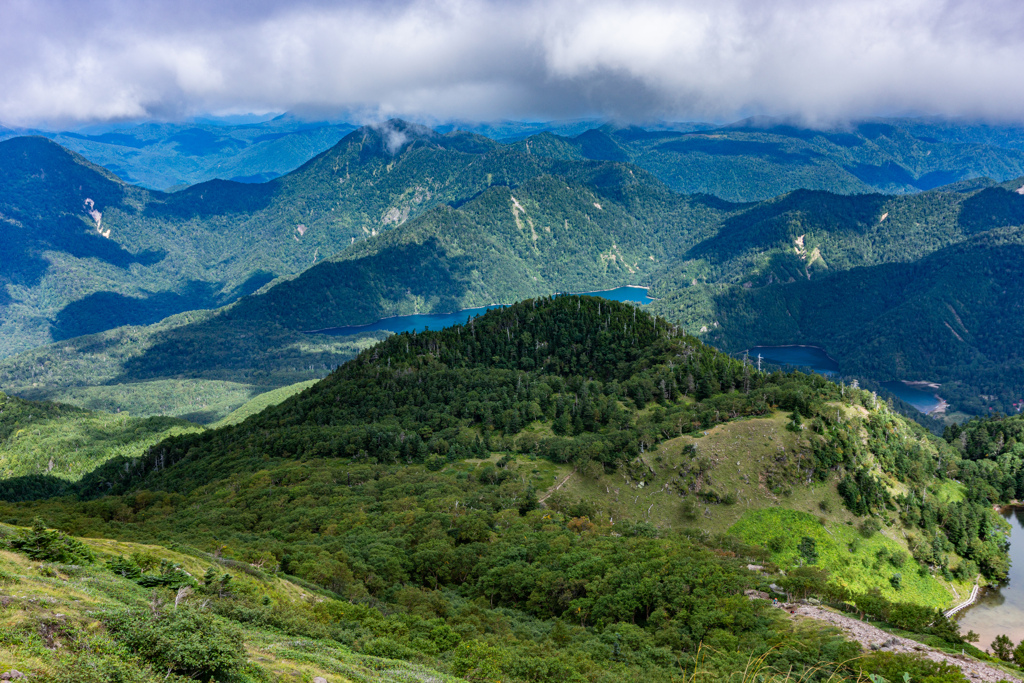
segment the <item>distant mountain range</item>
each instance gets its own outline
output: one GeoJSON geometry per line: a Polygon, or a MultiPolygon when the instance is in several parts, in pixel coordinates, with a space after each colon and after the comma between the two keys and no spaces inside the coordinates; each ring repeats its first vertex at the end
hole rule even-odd
{"type": "Polygon", "coordinates": [[[675,190],[686,194],[703,193],[738,202],[764,200],[799,189],[815,189],[844,194],[875,193],[912,193],[978,177],[988,177],[1001,181],[1024,175],[1024,129],[960,125],[931,125],[915,120],[883,120],[860,123],[845,130],[814,130],[755,119],[723,127],[691,130],[654,130],[605,126],[567,139],[545,133],[519,143],[536,153],[564,158],[582,158],[628,162],[647,170],[675,190]]]}
{"type": "MultiPolygon", "coordinates": [[[[438,133],[470,132],[504,143],[524,142],[533,153],[564,157],[631,162],[651,172],[675,190],[685,193],[706,193],[734,201],[752,201],[770,198],[797,189],[818,189],[841,193],[883,192],[892,193],[916,192],[979,176],[1004,181],[1024,174],[1024,127],[937,119],[876,119],[832,129],[812,129],[764,116],[724,125],[702,122],[667,122],[645,127],[611,125],[598,120],[548,121],[451,122],[434,128],[438,133]]],[[[267,120],[199,119],[185,123],[148,123],[96,126],[76,131],[54,132],[0,127],[0,139],[28,135],[43,135],[112,172],[126,182],[166,192],[215,179],[252,183],[283,176],[337,143],[357,126],[344,121],[310,120],[290,113],[267,120]]]]}
{"type": "MultiPolygon", "coordinates": [[[[294,171],[261,185],[212,180],[169,195],[135,187],[45,138],[22,137],[0,142],[0,239],[9,257],[0,262],[0,355],[57,342],[0,363],[0,387],[44,399],[123,401],[127,408],[156,381],[197,381],[218,397],[229,388],[239,403],[266,389],[322,375],[377,336],[347,341],[304,333],[327,327],[368,323],[390,315],[451,310],[561,291],[584,291],[627,284],[653,285],[656,311],[733,352],[760,343],[818,343],[839,360],[843,371],[879,379],[926,379],[944,382],[960,407],[977,412],[1008,409],[1021,393],[1014,337],[1015,256],[1024,215],[1021,181],[996,182],[1024,171],[1012,132],[937,125],[935,131],[914,122],[865,124],[841,133],[753,124],[695,132],[602,128],[565,138],[546,131],[504,144],[465,130],[444,133],[394,120],[354,131],[294,171]],[[759,175],[764,169],[777,185],[831,183],[827,191],[802,189],[756,203],[733,203],[708,194],[680,195],[670,185],[713,181],[692,164],[712,162],[752,188],[774,187],[759,175]],[[176,313],[227,306],[142,328],[176,313]],[[845,194],[869,189],[872,178],[893,194],[845,194]],[[893,173],[855,175],[870,164],[893,173]],[[846,303],[847,292],[864,292],[853,307],[846,303]],[[917,193],[940,179],[952,184],[917,193]]],[[[234,404],[213,400],[215,419],[234,404]]],[[[717,194],[729,195],[731,184],[719,183],[717,194]]]]}
{"type": "Polygon", "coordinates": [[[335,144],[356,126],[346,123],[303,121],[287,114],[268,121],[230,125],[223,122],[201,120],[189,123],[148,123],[120,126],[111,126],[64,132],[0,129],[0,139],[29,135],[44,136],[104,167],[126,182],[157,190],[169,191],[214,179],[234,180],[240,182],[264,182],[289,172],[335,144]]]}

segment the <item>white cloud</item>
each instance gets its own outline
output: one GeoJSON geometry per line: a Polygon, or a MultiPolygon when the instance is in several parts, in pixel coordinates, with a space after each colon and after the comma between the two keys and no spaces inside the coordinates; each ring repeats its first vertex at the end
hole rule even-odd
{"type": "Polygon", "coordinates": [[[437,118],[563,117],[601,115],[623,119],[666,118],[729,118],[758,112],[820,121],[877,114],[925,113],[1024,120],[1024,89],[1016,87],[1024,58],[1024,4],[1002,0],[969,3],[928,0],[739,0],[487,2],[483,0],[282,3],[263,1],[228,3],[40,0],[10,0],[0,8],[0,120],[13,123],[187,115],[206,112],[283,110],[301,107],[335,108],[382,116],[395,114],[437,118]]]}

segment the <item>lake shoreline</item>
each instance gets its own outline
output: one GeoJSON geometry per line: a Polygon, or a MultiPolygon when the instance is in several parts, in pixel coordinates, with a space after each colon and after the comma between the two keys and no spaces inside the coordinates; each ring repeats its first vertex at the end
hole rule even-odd
{"type": "Polygon", "coordinates": [[[1016,642],[1024,638],[1024,543],[1021,538],[1024,533],[1024,501],[1015,500],[1010,503],[992,506],[1010,525],[1009,537],[1010,545],[1009,549],[1010,569],[1005,581],[998,583],[990,583],[979,590],[976,601],[956,615],[962,632],[973,630],[982,637],[979,645],[982,649],[998,635],[1005,634],[1016,642]]]}
{"type": "Polygon", "coordinates": [[[805,369],[829,377],[840,375],[840,365],[838,361],[829,355],[825,349],[819,346],[804,344],[780,345],[775,346],[759,344],[745,349],[743,354],[752,359],[760,358],[771,364],[786,367],[805,369]]]}
{"type": "MultiPolygon", "coordinates": [[[[949,406],[948,402],[937,393],[932,393],[933,397],[938,401],[937,405],[927,411],[922,411],[924,414],[932,416],[939,415],[944,415],[949,406]]],[[[918,389],[930,389],[936,391],[942,386],[939,383],[927,381],[920,381],[900,380],[902,383],[911,388],[918,389]]]]}
{"type": "MultiPolygon", "coordinates": [[[[302,331],[302,334],[321,334],[329,336],[350,336],[363,333],[381,331],[394,334],[395,332],[379,326],[386,325],[388,321],[392,321],[419,316],[458,316],[464,313],[471,315],[475,311],[481,311],[476,315],[482,315],[488,311],[513,305],[514,302],[509,304],[499,303],[492,303],[479,306],[473,306],[446,313],[433,312],[423,313],[400,314],[385,317],[372,322],[360,325],[343,325],[313,330],[302,331]],[[336,330],[352,330],[340,335],[336,330]]],[[[623,301],[645,305],[657,300],[645,295],[650,288],[646,286],[636,285],[625,285],[615,288],[574,293],[557,292],[552,294],[539,295],[531,298],[551,297],[567,295],[574,296],[597,296],[626,289],[644,290],[644,297],[649,301],[635,301],[628,299],[619,299],[607,298],[611,301],[623,301]]],[[[437,329],[443,329],[450,325],[444,325],[437,329]]],[[[466,324],[464,322],[454,324],[466,324]]]]}
{"type": "MultiPolygon", "coordinates": [[[[377,325],[392,320],[421,315],[457,315],[461,313],[484,309],[491,310],[495,308],[510,306],[512,304],[503,304],[494,303],[481,306],[475,306],[458,310],[448,313],[423,313],[401,314],[385,317],[372,322],[361,325],[351,325],[337,326],[315,330],[306,331],[302,331],[302,334],[330,334],[331,330],[346,328],[356,329],[357,328],[366,328],[377,325]]],[[[388,331],[386,330],[367,330],[370,331],[388,331]]],[[[359,334],[359,332],[354,332],[351,334],[359,334]]]]}
{"type": "Polygon", "coordinates": [[[759,344],[746,349],[746,353],[755,348],[770,349],[803,348],[815,349],[822,352],[825,356],[838,365],[838,361],[829,355],[826,350],[822,347],[814,345],[805,344],[771,345],[759,344]]]}

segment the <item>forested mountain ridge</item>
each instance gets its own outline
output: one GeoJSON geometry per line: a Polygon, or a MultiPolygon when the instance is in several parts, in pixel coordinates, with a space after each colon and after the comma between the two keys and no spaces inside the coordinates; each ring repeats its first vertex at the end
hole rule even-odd
{"type": "MultiPolygon", "coordinates": [[[[920,638],[980,655],[936,609],[953,601],[940,576],[965,589],[978,572],[995,580],[1006,573],[1005,542],[992,503],[1016,494],[1024,475],[1015,441],[965,453],[894,415],[870,394],[802,374],[764,374],[632,306],[584,296],[527,300],[443,331],[391,336],[305,391],[234,426],[167,439],[140,458],[112,460],[70,489],[40,476],[0,482],[4,499],[36,498],[35,502],[0,505],[4,518],[21,524],[39,514],[67,532],[145,542],[186,542],[194,556],[259,566],[248,574],[263,584],[281,573],[324,593],[317,607],[291,605],[257,585],[216,590],[216,572],[202,584],[175,581],[173,567],[144,568],[135,556],[108,563],[112,571],[170,597],[186,583],[201,597],[177,593],[186,611],[203,599],[215,615],[248,630],[266,627],[459,675],[517,681],[674,680],[682,667],[702,666],[716,680],[744,668],[748,655],[763,656],[764,673],[807,670],[854,677],[883,660],[816,628],[795,625],[744,590],[775,590],[849,604],[920,638]],[[677,531],[709,519],[730,536],[677,531]],[[66,497],[45,500],[46,489],[66,497]]],[[[14,536],[9,547],[35,549],[41,528],[14,536]]],[[[909,658],[893,665],[916,671],[919,664],[909,658]]],[[[145,634],[153,615],[134,623],[145,634]]],[[[115,636],[118,621],[102,616],[115,636]]]]}
{"type": "MultiPolygon", "coordinates": [[[[632,162],[650,171],[677,190],[686,193],[707,193],[736,201],[765,199],[800,188],[846,193],[883,192],[914,192],[976,177],[1010,178],[1023,174],[1020,151],[1024,150],[1024,131],[1017,127],[935,119],[879,119],[855,122],[830,129],[811,128],[781,120],[759,117],[727,124],[665,122],[652,126],[623,128],[595,121],[449,123],[437,127],[438,132],[466,131],[507,144],[523,143],[533,154],[632,162]]],[[[217,178],[259,183],[284,175],[331,146],[356,127],[346,123],[309,120],[289,113],[266,121],[248,122],[201,120],[185,123],[145,123],[69,132],[21,131],[0,128],[0,139],[18,135],[41,134],[109,169],[128,182],[167,191],[217,178]]]]}
{"type": "MultiPolygon", "coordinates": [[[[497,185],[458,205],[437,207],[369,240],[382,246],[376,253],[357,244],[339,257],[220,311],[179,316],[143,330],[131,328],[67,340],[4,361],[1,385],[26,397],[82,401],[78,387],[107,396],[126,390],[125,407],[137,413],[144,406],[130,398],[155,380],[186,379],[259,385],[265,390],[322,375],[352,356],[353,344],[341,339],[308,337],[303,331],[336,325],[368,323],[393,314],[447,310],[564,290],[631,284],[651,273],[677,250],[695,242],[727,205],[707,198],[681,198],[641,171],[615,164],[588,161],[564,167],[573,177],[542,175],[515,186],[497,185]]],[[[329,157],[323,157],[310,163],[335,166],[329,157]]],[[[244,395],[226,412],[250,398],[244,395]]]]}
{"type": "MultiPolygon", "coordinates": [[[[755,205],[738,205],[703,196],[681,197],[639,169],[615,162],[548,162],[555,175],[536,165],[533,178],[487,187],[466,200],[418,210],[420,214],[347,248],[334,257],[224,309],[144,332],[116,331],[102,336],[68,341],[0,364],[5,388],[33,398],[73,398],[66,388],[184,379],[231,381],[271,388],[319,376],[350,357],[353,346],[302,334],[311,330],[368,323],[393,315],[449,311],[560,291],[585,291],[631,284],[652,284],[658,312],[732,350],[783,339],[790,343],[822,343],[841,362],[861,351],[833,341],[835,334],[858,339],[852,324],[826,336],[809,334],[814,324],[781,329],[786,315],[761,320],[754,309],[730,310],[748,297],[791,297],[788,283],[824,281],[855,268],[914,262],[989,228],[1024,223],[1024,197],[1016,193],[1020,180],[980,189],[954,188],[904,196],[867,195],[845,196],[803,190],[755,205]],[[727,319],[749,325],[732,341],[718,327],[727,319]],[[128,354],[110,356],[104,349],[113,343],[128,354]],[[89,364],[111,366],[102,372],[84,371],[89,364]]],[[[405,164],[416,154],[445,155],[440,145],[464,148],[490,144],[472,136],[445,138],[422,131],[426,141],[409,143],[405,164]]],[[[851,361],[848,372],[880,371],[878,379],[903,379],[902,371],[929,369],[888,356],[866,363],[851,361]]],[[[970,393],[1001,393],[980,389],[960,370],[971,365],[959,351],[941,376],[966,382],[951,398],[971,409],[970,393]]],[[[351,166],[356,146],[323,154],[303,173],[335,173],[343,158],[351,166]]],[[[480,169],[518,163],[500,148],[477,158],[480,169]]],[[[883,353],[913,349],[919,338],[911,334],[880,346],[883,353]]],[[[371,159],[383,160],[384,136],[368,141],[371,159]]],[[[995,354],[994,347],[981,353],[1001,367],[1013,358],[995,354]]],[[[829,300],[841,309],[841,287],[829,300]]],[[[884,297],[900,296],[901,289],[888,289],[884,297]]],[[[224,412],[249,398],[241,394],[224,412]]]]}
{"type": "MultiPolygon", "coordinates": [[[[1017,332],[1023,324],[1020,264],[1024,254],[1024,226],[989,231],[944,248],[917,261],[860,268],[826,278],[752,289],[732,287],[714,294],[712,314],[717,324],[706,339],[734,351],[760,344],[811,343],[821,345],[842,360],[844,371],[880,379],[924,378],[944,384],[943,397],[974,414],[985,412],[991,407],[1007,413],[1024,397],[1024,368],[1017,332]]],[[[658,304],[661,311],[688,307],[695,298],[684,291],[658,304]]]]}
{"type": "Polygon", "coordinates": [[[516,184],[565,163],[514,153],[481,136],[456,132],[443,135],[403,122],[360,129],[289,175],[258,186],[214,180],[168,195],[125,185],[107,172],[42,138],[16,138],[0,142],[0,155],[7,170],[0,179],[3,202],[3,237],[16,257],[4,262],[3,282],[0,355],[53,341],[129,324],[148,324],[181,311],[220,306],[254,290],[278,276],[295,274],[357,241],[386,230],[439,203],[462,201],[493,184],[516,184]]]}
{"type": "MultiPolygon", "coordinates": [[[[577,291],[631,284],[652,284],[656,296],[670,297],[692,285],[742,285],[745,289],[823,278],[859,267],[912,262],[991,228],[1024,224],[1024,196],[999,186],[970,192],[936,191],[906,196],[864,195],[849,197],[820,192],[800,191],[757,205],[734,205],[703,196],[680,197],[625,165],[607,162],[591,167],[576,167],[572,177],[541,175],[514,188],[494,186],[458,207],[439,207],[377,237],[356,244],[333,259],[238,303],[228,314],[239,319],[264,319],[298,330],[363,324],[394,315],[451,310],[513,300],[551,291],[577,291]]],[[[677,314],[673,317],[695,332],[704,321],[677,314]]]]}
{"type": "Polygon", "coordinates": [[[1024,133],[1017,127],[997,132],[980,127],[947,125],[935,121],[933,132],[928,123],[909,119],[892,119],[854,123],[845,128],[830,130],[805,128],[769,119],[756,119],[694,131],[646,130],[637,127],[619,128],[609,125],[568,138],[548,134],[517,143],[537,153],[568,158],[585,158],[629,162],[647,170],[680,193],[708,193],[730,201],[744,202],[764,200],[800,189],[821,190],[842,194],[883,193],[912,193],[978,177],[992,177],[1000,181],[1024,175],[1024,133]]]}
{"type": "Polygon", "coordinates": [[[424,312],[445,312],[554,292],[592,290],[651,281],[665,263],[712,231],[723,212],[723,205],[700,198],[682,198],[647,182],[632,182],[630,169],[602,163],[596,170],[601,184],[585,183],[549,175],[539,176],[514,188],[492,187],[459,207],[439,207],[374,239],[360,243],[299,276],[238,302],[226,315],[238,320],[273,321],[292,329],[309,330],[370,323],[388,316],[424,312]]]}
{"type": "MultiPolygon", "coordinates": [[[[114,393],[136,412],[143,404],[131,398],[149,391],[139,381],[227,382],[198,390],[208,419],[217,419],[260,391],[319,376],[349,357],[354,346],[302,335],[308,330],[369,323],[391,315],[452,310],[560,291],[584,291],[627,284],[653,285],[657,310],[695,332],[737,351],[757,335],[743,333],[735,343],[718,334],[729,302],[746,295],[733,289],[777,288],[791,282],[823,279],[854,268],[912,262],[991,228],[1024,223],[1020,182],[959,184],[913,195],[844,195],[802,190],[757,204],[733,204],[708,196],[679,196],[650,174],[626,162],[589,159],[565,139],[545,133],[506,146],[472,133],[440,133],[397,121],[356,131],[291,174],[258,186],[215,180],[169,196],[132,187],[41,138],[0,142],[11,154],[10,172],[4,177],[13,197],[3,214],[34,229],[4,232],[23,258],[11,260],[3,322],[8,351],[46,339],[68,340],[0,366],[5,388],[27,396],[84,402],[86,394],[104,396],[91,406],[111,407],[114,393]],[[76,335],[119,325],[150,323],[183,309],[215,307],[240,298],[234,307],[193,317],[194,323],[104,334],[102,343],[76,335]],[[37,194],[62,198],[41,215],[30,210],[37,194]],[[111,355],[102,350],[112,343],[126,352],[111,355]]],[[[880,379],[902,379],[903,362],[889,357],[868,365],[854,360],[849,369],[887,368],[880,379]]],[[[1007,407],[963,402],[971,393],[996,394],[968,383],[956,391],[957,403],[972,410],[1007,407]]],[[[607,130],[586,137],[588,155],[621,158],[604,147],[607,130]]],[[[965,355],[958,352],[946,377],[962,380],[965,355]]],[[[997,366],[1014,361],[989,349],[979,353],[997,366]]],[[[852,349],[829,342],[828,350],[843,363],[852,349]]],[[[786,339],[808,344],[800,327],[786,339]]],[[[895,345],[913,349],[911,336],[895,345]]]]}

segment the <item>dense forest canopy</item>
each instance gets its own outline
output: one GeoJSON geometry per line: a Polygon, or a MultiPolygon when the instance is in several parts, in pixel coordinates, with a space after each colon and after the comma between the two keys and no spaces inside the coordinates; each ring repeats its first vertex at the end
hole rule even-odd
{"type": "MultiPolygon", "coordinates": [[[[1017,420],[973,422],[938,439],[897,415],[873,394],[812,375],[760,372],[748,362],[721,353],[638,307],[592,297],[562,296],[526,300],[442,331],[394,335],[359,354],[312,387],[235,425],[167,438],[138,457],[116,457],[75,483],[38,474],[0,481],[1,505],[4,520],[27,525],[38,515],[70,534],[176,545],[201,557],[218,557],[263,582],[272,573],[322,592],[326,602],[291,602],[256,584],[242,592],[214,572],[201,581],[136,556],[108,561],[119,577],[195,605],[196,628],[268,629],[357,652],[423,664],[474,680],[555,681],[672,680],[681,668],[705,667],[717,677],[742,669],[750,657],[763,656],[766,672],[796,670],[815,680],[852,675],[883,660],[850,663],[859,648],[825,631],[794,625],[746,589],[816,598],[888,621],[923,639],[980,655],[934,607],[919,604],[899,573],[911,571],[922,581],[999,580],[1007,571],[1005,531],[991,504],[1017,497],[1024,484],[1017,420]],[[839,494],[846,517],[868,539],[882,528],[902,532],[906,550],[878,551],[885,591],[856,592],[829,577],[840,568],[818,558],[812,538],[802,539],[796,566],[784,560],[786,540],[777,550],[693,530],[699,508],[737,506],[706,449],[677,445],[732,424],[761,428],[780,416],[796,443],[767,462],[755,460],[773,497],[815,482],[839,494]],[[666,475],[681,484],[669,494],[691,504],[670,527],[659,527],[639,515],[608,519],[609,498],[541,498],[540,472],[659,481],[654,466],[676,448],[681,459],[666,475]],[[180,590],[199,590],[206,611],[180,590]]],[[[10,542],[15,550],[34,553],[87,552],[38,525],[10,542]]],[[[127,644],[149,632],[150,621],[129,609],[102,617],[111,636],[127,644]]],[[[9,419],[12,428],[31,420],[60,418],[70,409],[16,401],[9,419]]],[[[891,665],[908,672],[921,665],[910,658],[891,665]]]]}

